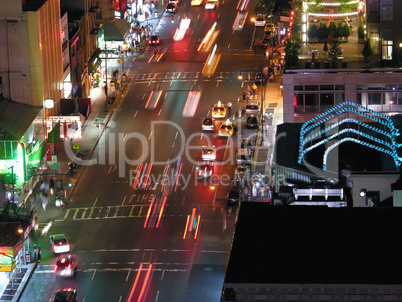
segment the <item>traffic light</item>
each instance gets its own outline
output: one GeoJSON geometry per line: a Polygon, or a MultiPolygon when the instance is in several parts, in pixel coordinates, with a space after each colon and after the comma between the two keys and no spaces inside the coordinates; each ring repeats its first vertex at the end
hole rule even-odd
{"type": "Polygon", "coordinates": [[[171,23],[174,23],[174,16],[172,16],[171,19],[171,23]]]}

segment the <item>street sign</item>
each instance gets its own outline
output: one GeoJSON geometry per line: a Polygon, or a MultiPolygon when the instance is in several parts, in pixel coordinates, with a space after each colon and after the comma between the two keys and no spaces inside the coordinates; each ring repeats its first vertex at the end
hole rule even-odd
{"type": "Polygon", "coordinates": [[[78,144],[74,144],[73,147],[74,150],[78,150],[80,148],[78,144]]]}
{"type": "Polygon", "coordinates": [[[57,164],[57,155],[52,155],[51,158],[51,163],[53,164],[57,164]]]}
{"type": "Polygon", "coordinates": [[[122,63],[122,60],[117,60],[117,63],[120,64],[122,63]]]}
{"type": "Polygon", "coordinates": [[[59,164],[51,164],[50,166],[52,170],[59,170],[59,164]]]}

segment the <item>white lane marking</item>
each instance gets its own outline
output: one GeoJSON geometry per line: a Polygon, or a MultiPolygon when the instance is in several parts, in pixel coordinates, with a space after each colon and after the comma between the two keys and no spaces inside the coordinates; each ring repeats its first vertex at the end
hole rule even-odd
{"type": "Polygon", "coordinates": [[[148,139],[149,141],[153,133],[153,131],[151,131],[150,135],[149,135],[148,139]]]}
{"type": "Polygon", "coordinates": [[[96,273],[96,269],[95,269],[91,279],[93,280],[96,273]]]}

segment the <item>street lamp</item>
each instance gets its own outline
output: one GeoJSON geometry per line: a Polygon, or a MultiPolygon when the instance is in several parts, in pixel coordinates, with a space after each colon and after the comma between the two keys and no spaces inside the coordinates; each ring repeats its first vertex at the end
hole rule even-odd
{"type": "Polygon", "coordinates": [[[46,109],[53,109],[54,107],[54,100],[49,98],[44,100],[44,105],[46,109]]]}

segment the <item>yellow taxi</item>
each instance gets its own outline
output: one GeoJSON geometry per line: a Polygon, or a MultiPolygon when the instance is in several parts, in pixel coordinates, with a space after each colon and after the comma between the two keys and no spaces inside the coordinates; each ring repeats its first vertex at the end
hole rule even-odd
{"type": "Polygon", "coordinates": [[[212,111],[212,118],[225,118],[227,114],[227,110],[226,106],[219,101],[218,103],[213,106],[212,111]]]}
{"type": "Polygon", "coordinates": [[[237,125],[234,123],[230,122],[230,120],[228,119],[223,123],[222,123],[219,129],[218,135],[221,137],[230,137],[237,132],[237,125]]]}
{"type": "Polygon", "coordinates": [[[191,0],[191,6],[199,6],[203,4],[204,0],[191,0]]]}

